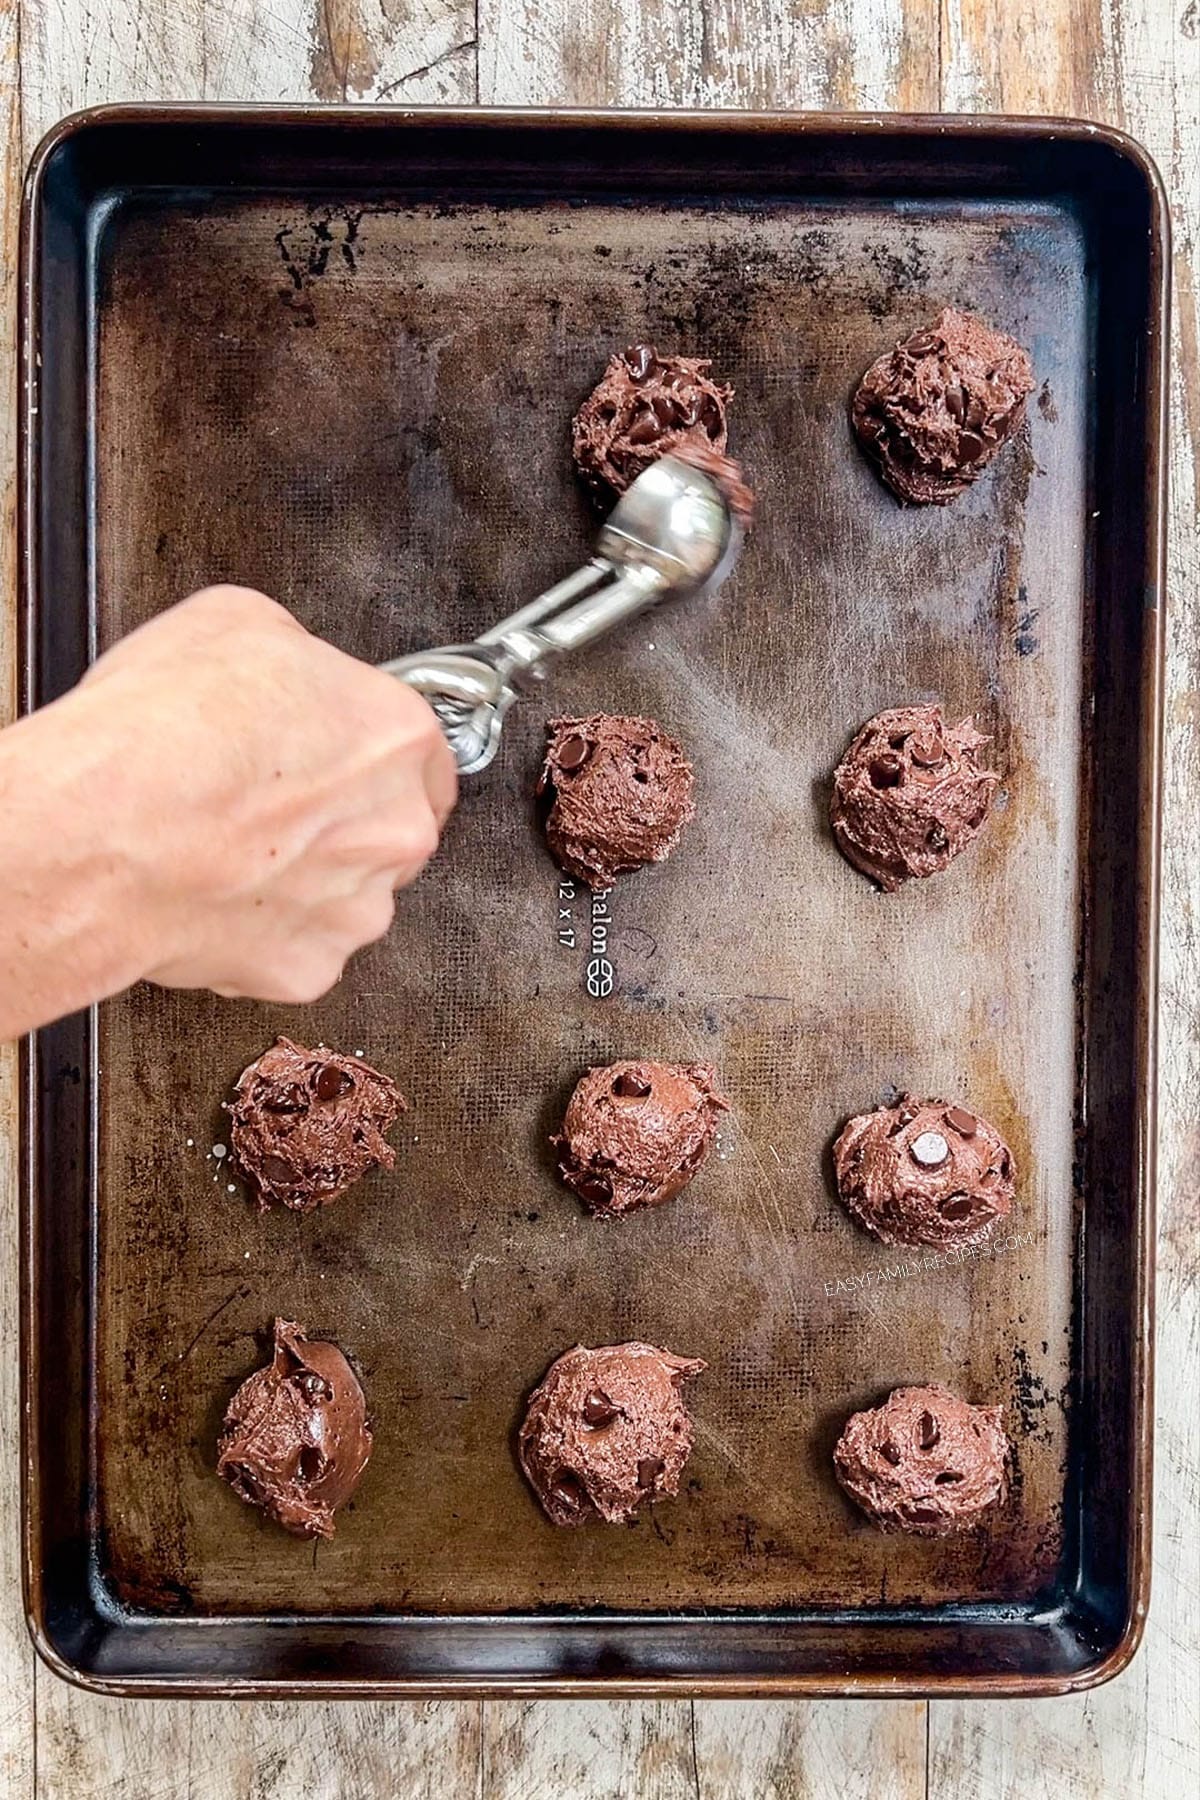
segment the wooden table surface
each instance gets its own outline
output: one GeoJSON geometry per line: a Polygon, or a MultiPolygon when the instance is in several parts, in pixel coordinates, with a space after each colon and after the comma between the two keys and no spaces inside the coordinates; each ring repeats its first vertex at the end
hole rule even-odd
{"type": "Polygon", "coordinates": [[[1200,375],[1195,267],[1200,211],[1200,6],[1192,0],[149,0],[0,0],[0,115],[4,137],[0,448],[0,723],[13,708],[15,259],[21,168],[43,131],[64,112],[110,100],[200,99],[1007,111],[1080,114],[1118,124],[1150,147],[1170,190],[1175,220],[1166,850],[1162,960],[1162,1127],[1154,1592],[1145,1645],[1115,1682],[1080,1698],[1033,1702],[261,1703],[120,1702],[82,1695],[37,1666],[25,1632],[19,1589],[17,1438],[15,1056],[0,1052],[0,1790],[13,1796],[307,1800],[599,1797],[789,1800],[795,1796],[1052,1800],[1190,1800],[1200,1789],[1200,1407],[1200,851],[1200,375]]]}

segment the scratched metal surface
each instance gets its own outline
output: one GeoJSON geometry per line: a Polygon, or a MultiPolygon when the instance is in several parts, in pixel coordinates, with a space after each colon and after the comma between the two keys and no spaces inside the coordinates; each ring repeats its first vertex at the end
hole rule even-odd
{"type": "Polygon", "coordinates": [[[143,989],[103,1009],[100,1053],[99,1519],[108,1578],[128,1601],[215,1611],[492,1610],[543,1604],[644,1608],[1026,1597],[1052,1579],[1059,1552],[1070,1340],[1081,681],[1086,657],[1083,550],[1088,297],[1082,233],[1065,210],[977,205],[907,210],[806,204],[752,212],[607,208],[312,210],[262,200],[117,216],[105,256],[98,353],[99,615],[105,643],[195,585],[223,577],[263,586],[333,641],[369,659],[468,635],[583,559],[592,529],[568,467],[568,420],[613,348],[639,336],[713,360],[737,389],[731,436],[760,496],[760,522],[720,602],[656,616],[557,678],[549,708],[647,711],[681,736],[697,766],[699,813],[671,863],[628,880],[611,899],[612,996],[585,993],[586,908],[569,903],[575,947],[558,942],[558,882],[539,840],[531,798],[545,714],[530,702],[512,716],[498,765],[468,787],[437,865],[400,903],[395,928],[325,1001],[300,1013],[143,989]],[[523,1396],[562,1348],[637,1336],[709,1361],[690,1391],[698,1438],[682,1495],[630,1529],[554,1531],[530,1501],[510,1454],[523,1396]],[[950,510],[900,511],[855,451],[844,416],[851,385],[872,357],[947,301],[977,308],[1030,345],[1041,389],[1026,439],[950,510]],[[959,1097],[990,1115],[1014,1146],[1021,1173],[1008,1252],[959,1268],[901,1274],[831,1197],[828,1146],[841,1121],[896,1086],[959,1097]],[[318,1216],[258,1215],[205,1154],[223,1137],[217,1110],[238,1071],[279,1029],[358,1050],[396,1076],[410,1101],[396,1165],[318,1216]],[[839,859],[823,822],[828,773],[855,727],[876,708],[933,696],[991,730],[1005,785],[987,837],[942,878],[887,899],[839,859]],[[261,1328],[278,1311],[340,1341],[362,1368],[377,1444],[358,1497],[316,1553],[262,1524],[213,1475],[215,1429],[232,1388],[262,1359],[261,1328]],[[880,1538],[853,1514],[830,1477],[829,1452],[844,1414],[900,1383],[930,1378],[1003,1407],[1017,1456],[1013,1497],[978,1533],[945,1545],[880,1538]],[[617,1226],[590,1221],[553,1178],[545,1143],[573,1080],[589,1062],[632,1053],[713,1060],[734,1103],[719,1154],[677,1202],[617,1226]]]}

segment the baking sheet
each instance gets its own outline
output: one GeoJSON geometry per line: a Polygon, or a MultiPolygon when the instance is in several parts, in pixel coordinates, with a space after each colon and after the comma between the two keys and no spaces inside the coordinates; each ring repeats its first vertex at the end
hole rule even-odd
{"type": "Polygon", "coordinates": [[[122,1608],[205,1617],[812,1610],[1050,1605],[1077,1557],[1078,1447],[1070,1428],[1081,1363],[1081,1058],[1095,649],[1096,282],[1089,223],[1072,194],[706,196],[402,201],[347,189],[310,200],[267,192],[133,194],[111,210],[99,245],[94,359],[95,621],[101,646],[202,582],[234,578],[270,591],[312,629],[371,661],[472,635],[587,557],[595,524],[569,468],[569,419],[613,350],[636,339],[711,358],[736,389],[730,439],[759,495],[758,526],[720,599],[662,610],[557,675],[549,699],[514,711],[494,768],[469,782],[439,858],[332,996],[299,1012],[141,988],[101,1009],[97,1042],[93,1437],[97,1573],[122,1608]],[[698,1439],[681,1494],[626,1529],[555,1531],[532,1503],[511,1454],[523,1397],[563,1348],[639,1337],[709,1362],[689,1393],[698,1439]],[[845,407],[865,365],[946,303],[977,310],[1030,348],[1038,381],[1025,433],[951,509],[901,510],[854,446],[845,407]],[[278,1312],[337,1339],[360,1366],[377,1434],[371,1465],[332,1542],[302,1546],[265,1524],[214,1477],[214,1438],[228,1395],[263,1358],[262,1330],[278,1312]],[[277,1031],[366,1053],[409,1097],[396,1164],[317,1216],[257,1215],[214,1153],[230,1083],[277,1031]],[[859,723],[879,708],[934,698],[988,730],[1003,783],[985,836],[941,878],[883,897],[839,858],[825,824],[829,772],[859,723]],[[845,1118],[905,1089],[963,1100],[992,1119],[1016,1151],[1018,1202],[985,1256],[940,1266],[867,1240],[833,1198],[829,1145],[845,1118]],[[626,880],[596,908],[548,862],[531,800],[547,712],[648,712],[681,738],[696,765],[698,815],[669,864],[626,880]],[[973,1534],[940,1543],[881,1537],[853,1512],[831,1478],[829,1453],[846,1414],[901,1384],[929,1379],[1004,1408],[1016,1464],[1010,1499],[973,1534]],[[591,1220],[554,1178],[546,1140],[587,1064],[640,1054],[714,1062],[733,1105],[715,1157],[675,1203],[619,1224],[591,1220]],[[612,993],[588,994],[593,954],[612,963],[612,993]]]}

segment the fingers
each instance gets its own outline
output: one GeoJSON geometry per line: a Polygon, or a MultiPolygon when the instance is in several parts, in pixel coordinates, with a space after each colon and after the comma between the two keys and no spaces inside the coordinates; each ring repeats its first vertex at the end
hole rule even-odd
{"type": "Polygon", "coordinates": [[[458,795],[458,773],[454,756],[439,728],[437,742],[431,745],[424,766],[425,790],[439,827],[444,827],[456,803],[458,795]]]}

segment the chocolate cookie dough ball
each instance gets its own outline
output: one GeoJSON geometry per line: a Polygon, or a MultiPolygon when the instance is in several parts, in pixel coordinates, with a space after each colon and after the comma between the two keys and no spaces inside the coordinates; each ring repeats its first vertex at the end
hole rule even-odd
{"type": "Polygon", "coordinates": [[[884,1243],[944,1247],[978,1242],[988,1235],[995,1221],[1008,1215],[1014,1198],[1015,1166],[1010,1149],[993,1125],[964,1107],[937,1099],[918,1101],[904,1095],[897,1103],[851,1119],[835,1142],[834,1155],[838,1193],[851,1214],[869,1232],[884,1243]]]}
{"type": "Polygon", "coordinates": [[[975,316],[947,307],[927,329],[916,332],[870,366],[853,397],[851,412],[853,427],[864,449],[874,458],[884,481],[903,502],[945,504],[965,491],[1017,431],[1024,417],[1025,401],[1034,384],[1030,356],[1017,342],[975,316]]]}
{"type": "Polygon", "coordinates": [[[611,888],[618,875],[667,858],[675,846],[684,825],[693,817],[693,771],[681,748],[655,721],[644,718],[600,714],[550,721],[551,736],[537,792],[553,796],[545,822],[547,845],[560,866],[595,890],[611,888]]]}
{"type": "Polygon", "coordinates": [[[576,1526],[595,1516],[610,1524],[632,1519],[642,1506],[675,1494],[693,1443],[692,1423],[679,1391],[682,1381],[706,1368],[703,1360],[681,1357],[642,1342],[594,1348],[575,1347],[554,1362],[531,1398],[519,1435],[519,1460],[524,1473],[549,1518],[555,1525],[576,1526]]]}
{"type": "Polygon", "coordinates": [[[638,344],[611,359],[603,377],[576,415],[573,427],[573,449],[577,470],[599,502],[610,505],[654,461],[689,441],[725,452],[727,439],[726,410],[734,389],[710,379],[711,360],[659,354],[653,346],[638,344]]]}
{"type": "Polygon", "coordinates": [[[830,817],[834,838],[848,861],[890,893],[908,879],[924,879],[946,868],[976,837],[985,823],[999,776],[980,764],[979,752],[989,741],[968,718],[955,727],[947,725],[937,704],[890,709],[875,716],[860,731],[834,772],[830,817]]]}
{"type": "Polygon", "coordinates": [[[666,1202],[686,1186],[706,1158],[716,1133],[719,1116],[729,1105],[716,1086],[716,1073],[708,1064],[673,1065],[639,1059],[590,1069],[577,1085],[568,1104],[560,1132],[551,1140],[558,1154],[560,1176],[594,1214],[616,1216],[666,1202]]]}
{"type": "Polygon", "coordinates": [[[880,1531],[938,1538],[970,1528],[987,1509],[1004,1498],[1009,1445],[1001,1421],[1001,1408],[971,1405],[940,1384],[896,1389],[880,1407],[851,1415],[834,1450],[834,1470],[840,1484],[880,1531]]]}
{"type": "Polygon", "coordinates": [[[333,1200],[373,1167],[393,1168],[396,1154],[383,1135],[407,1107],[394,1081],[362,1061],[319,1046],[310,1050],[283,1036],[243,1072],[227,1109],[231,1116],[231,1143],[237,1165],[255,1191],[262,1211],[274,1200],[296,1211],[308,1212],[333,1200]]]}
{"type": "Polygon", "coordinates": [[[247,1501],[296,1536],[330,1538],[334,1533],[333,1513],[354,1494],[371,1453],[372,1441],[363,1392],[342,1351],[334,1343],[308,1339],[302,1325],[276,1318],[272,1361],[243,1382],[228,1405],[218,1446],[218,1473],[247,1501]]]}

